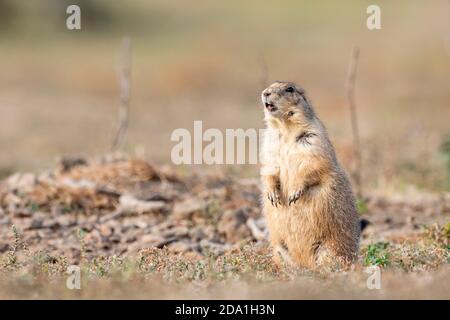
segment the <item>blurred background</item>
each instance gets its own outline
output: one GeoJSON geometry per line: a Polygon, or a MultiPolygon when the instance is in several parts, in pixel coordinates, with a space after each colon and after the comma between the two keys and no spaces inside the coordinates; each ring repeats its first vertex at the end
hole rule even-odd
{"type": "MultiPolygon", "coordinates": [[[[339,157],[348,170],[353,165],[351,128],[345,88],[350,52],[355,45],[361,48],[356,87],[356,101],[361,132],[363,161],[363,181],[366,189],[399,190],[411,187],[435,190],[449,190],[450,183],[450,2],[445,0],[425,1],[376,1],[381,8],[382,30],[369,31],[366,26],[366,8],[375,1],[193,1],[155,0],[150,1],[64,0],[0,0],[0,177],[19,171],[36,171],[53,166],[61,155],[99,156],[109,150],[117,122],[120,89],[116,70],[123,36],[129,35],[132,40],[131,120],[123,150],[130,153],[144,153],[146,158],[156,163],[170,163],[171,133],[176,128],[193,129],[193,120],[203,120],[204,128],[263,128],[263,113],[259,98],[264,82],[291,80],[305,87],[322,119],[328,128],[339,157]],[[66,29],[66,7],[78,3],[82,12],[82,29],[71,31],[66,29]]],[[[258,177],[258,169],[253,167],[223,168],[247,176],[258,177]]]]}

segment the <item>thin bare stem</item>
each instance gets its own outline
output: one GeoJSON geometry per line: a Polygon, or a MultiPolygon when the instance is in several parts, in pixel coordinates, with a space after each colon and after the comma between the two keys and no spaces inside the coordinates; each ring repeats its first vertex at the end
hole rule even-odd
{"type": "Polygon", "coordinates": [[[130,101],[131,79],[131,41],[130,37],[124,37],[122,45],[121,60],[119,69],[120,95],[119,117],[119,121],[118,128],[113,141],[111,149],[114,151],[121,147],[123,143],[125,135],[127,131],[129,123],[129,107],[130,101]]]}
{"type": "Polygon", "coordinates": [[[356,106],[355,101],[355,84],[356,80],[357,68],[359,56],[359,47],[354,47],[351,55],[348,73],[347,82],[347,97],[349,105],[354,148],[354,155],[355,163],[352,175],[356,185],[356,192],[358,197],[360,198],[363,196],[362,185],[362,162],[361,147],[359,130],[358,123],[356,106]]]}

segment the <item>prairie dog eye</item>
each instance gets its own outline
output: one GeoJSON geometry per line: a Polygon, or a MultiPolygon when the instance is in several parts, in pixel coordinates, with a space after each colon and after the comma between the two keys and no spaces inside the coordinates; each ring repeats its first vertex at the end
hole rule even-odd
{"type": "Polygon", "coordinates": [[[292,87],[288,87],[288,89],[287,87],[285,91],[288,92],[294,92],[294,88],[292,87]]]}
{"type": "Polygon", "coordinates": [[[288,117],[290,117],[294,115],[294,111],[289,111],[288,113],[288,117]]]}

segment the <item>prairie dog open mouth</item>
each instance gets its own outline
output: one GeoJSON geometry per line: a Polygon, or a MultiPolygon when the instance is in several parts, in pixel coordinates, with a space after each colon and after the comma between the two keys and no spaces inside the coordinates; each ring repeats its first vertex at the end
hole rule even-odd
{"type": "Polygon", "coordinates": [[[271,103],[266,102],[265,104],[265,108],[266,107],[268,111],[273,112],[279,109],[274,105],[271,103]]]}

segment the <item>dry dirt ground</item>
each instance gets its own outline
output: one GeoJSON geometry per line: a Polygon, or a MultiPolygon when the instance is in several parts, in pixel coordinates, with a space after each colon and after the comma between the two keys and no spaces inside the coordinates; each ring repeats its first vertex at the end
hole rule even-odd
{"type": "Polygon", "coordinates": [[[359,262],[350,270],[331,270],[316,272],[279,268],[272,264],[264,219],[261,214],[259,181],[252,179],[241,180],[218,174],[180,174],[169,167],[157,167],[141,159],[131,159],[121,155],[111,155],[98,159],[64,158],[58,167],[40,174],[18,173],[4,179],[0,185],[0,298],[445,298],[450,299],[449,275],[450,193],[420,193],[411,191],[398,195],[369,194],[358,203],[364,227],[359,262]],[[378,265],[382,271],[381,290],[367,290],[365,266],[378,265]],[[66,289],[67,269],[69,265],[79,265],[82,271],[82,290],[66,289]]]}

